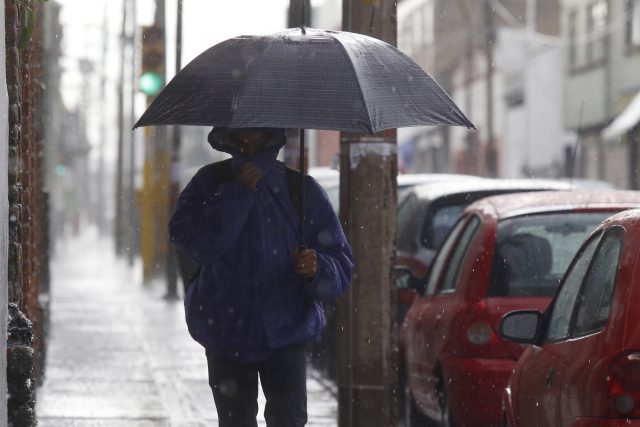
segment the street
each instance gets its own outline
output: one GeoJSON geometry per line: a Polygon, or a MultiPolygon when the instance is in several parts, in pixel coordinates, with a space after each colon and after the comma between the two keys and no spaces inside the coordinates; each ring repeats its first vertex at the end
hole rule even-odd
{"type": "MultiPolygon", "coordinates": [[[[125,258],[115,258],[110,240],[90,232],[78,238],[72,238],[59,243],[52,263],[51,320],[48,338],[45,380],[37,395],[37,416],[41,427],[101,426],[126,427],[160,426],[192,427],[216,425],[217,417],[207,379],[206,361],[203,349],[190,338],[185,325],[182,301],[168,302],[163,299],[164,290],[160,282],[143,288],[139,269],[129,268],[125,258]]],[[[309,426],[336,426],[337,405],[331,385],[310,369],[308,375],[309,426]]],[[[260,395],[259,425],[263,426],[264,397],[260,395]]]]}

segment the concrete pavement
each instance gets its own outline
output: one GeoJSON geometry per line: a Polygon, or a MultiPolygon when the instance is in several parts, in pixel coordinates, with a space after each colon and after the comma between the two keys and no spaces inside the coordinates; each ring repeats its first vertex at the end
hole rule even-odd
{"type": "MultiPolygon", "coordinates": [[[[138,268],[130,269],[124,260],[115,259],[110,241],[88,233],[84,236],[59,243],[52,266],[51,320],[45,381],[37,393],[37,415],[41,427],[145,427],[150,426],[192,427],[217,426],[217,417],[207,380],[206,360],[203,349],[189,337],[185,324],[182,302],[168,302],[163,299],[164,290],[159,286],[142,287],[138,268]]],[[[337,414],[335,389],[310,368],[308,378],[309,426],[335,426],[337,414]]],[[[260,395],[259,425],[263,426],[264,397],[260,395]]]]}

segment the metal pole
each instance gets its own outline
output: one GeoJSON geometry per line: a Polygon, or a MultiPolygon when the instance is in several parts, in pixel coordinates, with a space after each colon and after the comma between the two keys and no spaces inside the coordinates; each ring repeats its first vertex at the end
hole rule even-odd
{"type": "Polygon", "coordinates": [[[300,168],[300,184],[301,186],[299,206],[300,222],[300,246],[305,249],[306,246],[306,214],[305,210],[306,204],[305,177],[306,173],[305,160],[305,130],[300,128],[300,154],[299,158],[300,168]]]}
{"type": "MultiPolygon", "coordinates": [[[[97,222],[99,233],[102,235],[105,231],[104,211],[105,197],[105,160],[104,160],[106,141],[106,120],[101,120],[100,125],[99,160],[98,168],[97,199],[97,222]]],[[[105,0],[103,12],[103,27],[102,31],[103,43],[103,49],[101,63],[102,70],[100,94],[103,101],[106,97],[107,75],[107,67],[108,35],[107,1],[105,0]]]]}
{"type": "MultiPolygon", "coordinates": [[[[467,6],[466,2],[460,0],[459,4],[462,16],[465,22],[465,51],[464,74],[465,83],[463,84],[465,96],[465,110],[468,114],[472,113],[472,77],[473,71],[472,67],[473,55],[473,40],[472,40],[474,29],[472,25],[472,19],[467,6]]],[[[465,140],[466,155],[464,165],[465,173],[474,174],[478,172],[477,162],[478,160],[475,152],[474,137],[475,132],[470,129],[466,131],[465,140]]]]}
{"type": "MultiPolygon", "coordinates": [[[[131,133],[129,160],[129,195],[130,195],[128,216],[129,232],[129,239],[128,264],[132,267],[134,260],[134,254],[136,253],[138,230],[136,223],[136,208],[138,205],[136,198],[135,187],[135,142],[136,144],[135,134],[131,133]]],[[[132,0],[132,23],[131,46],[131,103],[130,107],[131,117],[131,123],[135,123],[137,117],[135,105],[137,90],[136,78],[138,73],[136,60],[137,34],[137,0],[132,0]]]]}
{"type": "Polygon", "coordinates": [[[493,177],[497,177],[497,153],[494,138],[494,129],[493,125],[494,119],[493,88],[493,79],[494,43],[495,39],[494,34],[494,28],[493,11],[490,0],[485,0],[484,8],[485,6],[486,44],[487,72],[486,77],[487,83],[486,87],[487,129],[486,153],[485,157],[486,163],[485,167],[486,175],[493,177]]]}
{"type": "Polygon", "coordinates": [[[118,255],[122,254],[123,244],[123,227],[124,223],[123,212],[123,204],[124,190],[123,186],[124,140],[124,80],[126,56],[126,51],[125,47],[126,39],[126,26],[128,13],[127,8],[127,4],[128,0],[122,0],[122,22],[120,38],[121,46],[121,58],[119,76],[119,81],[117,89],[118,93],[118,134],[117,157],[116,184],[116,196],[115,241],[115,250],[118,255]]]}
{"type": "MultiPolygon", "coordinates": [[[[169,209],[171,213],[177,201],[179,190],[179,178],[178,173],[180,160],[181,130],[180,126],[173,126],[173,133],[172,156],[172,171],[171,184],[169,187],[170,195],[169,199],[170,203],[169,209]]],[[[174,245],[170,243],[168,249],[167,272],[167,290],[166,299],[171,300],[178,299],[178,289],[177,285],[178,277],[178,265],[177,254],[174,245]]],[[[175,73],[177,74],[181,69],[182,43],[182,18],[183,0],[178,0],[177,5],[176,38],[176,44],[175,73]]]]}

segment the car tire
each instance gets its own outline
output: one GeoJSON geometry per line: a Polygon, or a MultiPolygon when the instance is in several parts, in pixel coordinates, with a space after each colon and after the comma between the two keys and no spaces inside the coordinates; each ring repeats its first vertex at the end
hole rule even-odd
{"type": "Polygon", "coordinates": [[[438,423],[436,423],[430,418],[423,414],[418,407],[417,403],[411,394],[407,386],[405,389],[405,404],[404,425],[407,427],[438,427],[438,423]]]}
{"type": "Polygon", "coordinates": [[[446,391],[444,387],[444,382],[441,382],[441,388],[440,392],[441,398],[441,407],[442,413],[441,424],[440,422],[441,427],[457,427],[453,419],[450,405],[446,391]]]}

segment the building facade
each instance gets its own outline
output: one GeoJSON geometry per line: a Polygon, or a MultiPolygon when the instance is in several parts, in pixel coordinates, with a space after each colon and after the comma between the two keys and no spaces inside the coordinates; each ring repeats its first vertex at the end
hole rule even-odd
{"type": "Polygon", "coordinates": [[[544,127],[531,125],[527,131],[522,129],[523,122],[538,123],[548,117],[547,129],[553,129],[553,137],[564,136],[561,122],[554,116],[547,114],[540,115],[539,111],[550,111],[549,105],[556,99],[543,99],[536,88],[527,83],[538,78],[548,79],[548,67],[558,70],[557,79],[551,84],[555,89],[561,82],[562,76],[558,50],[533,48],[524,36],[527,30],[553,36],[559,33],[558,0],[493,0],[476,1],[466,0],[403,0],[398,4],[399,46],[437,80],[476,126],[478,131],[447,127],[410,129],[399,132],[400,153],[411,152],[406,158],[412,158],[411,170],[418,172],[459,172],[472,174],[498,176],[517,176],[546,175],[557,168],[556,164],[562,159],[562,147],[559,143],[550,160],[528,165],[515,154],[526,150],[526,145],[536,140],[547,140],[551,137],[542,131],[544,127]],[[530,54],[516,58],[520,62],[514,63],[505,60],[514,50],[528,48],[530,54]],[[409,144],[410,149],[403,149],[403,144],[409,144]]]}
{"type": "Polygon", "coordinates": [[[638,188],[638,171],[637,130],[608,140],[602,137],[602,132],[618,114],[622,113],[640,91],[640,0],[562,0],[563,36],[567,40],[564,55],[565,93],[564,121],[567,128],[576,131],[581,142],[577,152],[576,173],[584,177],[605,180],[621,188],[638,188]]]}

